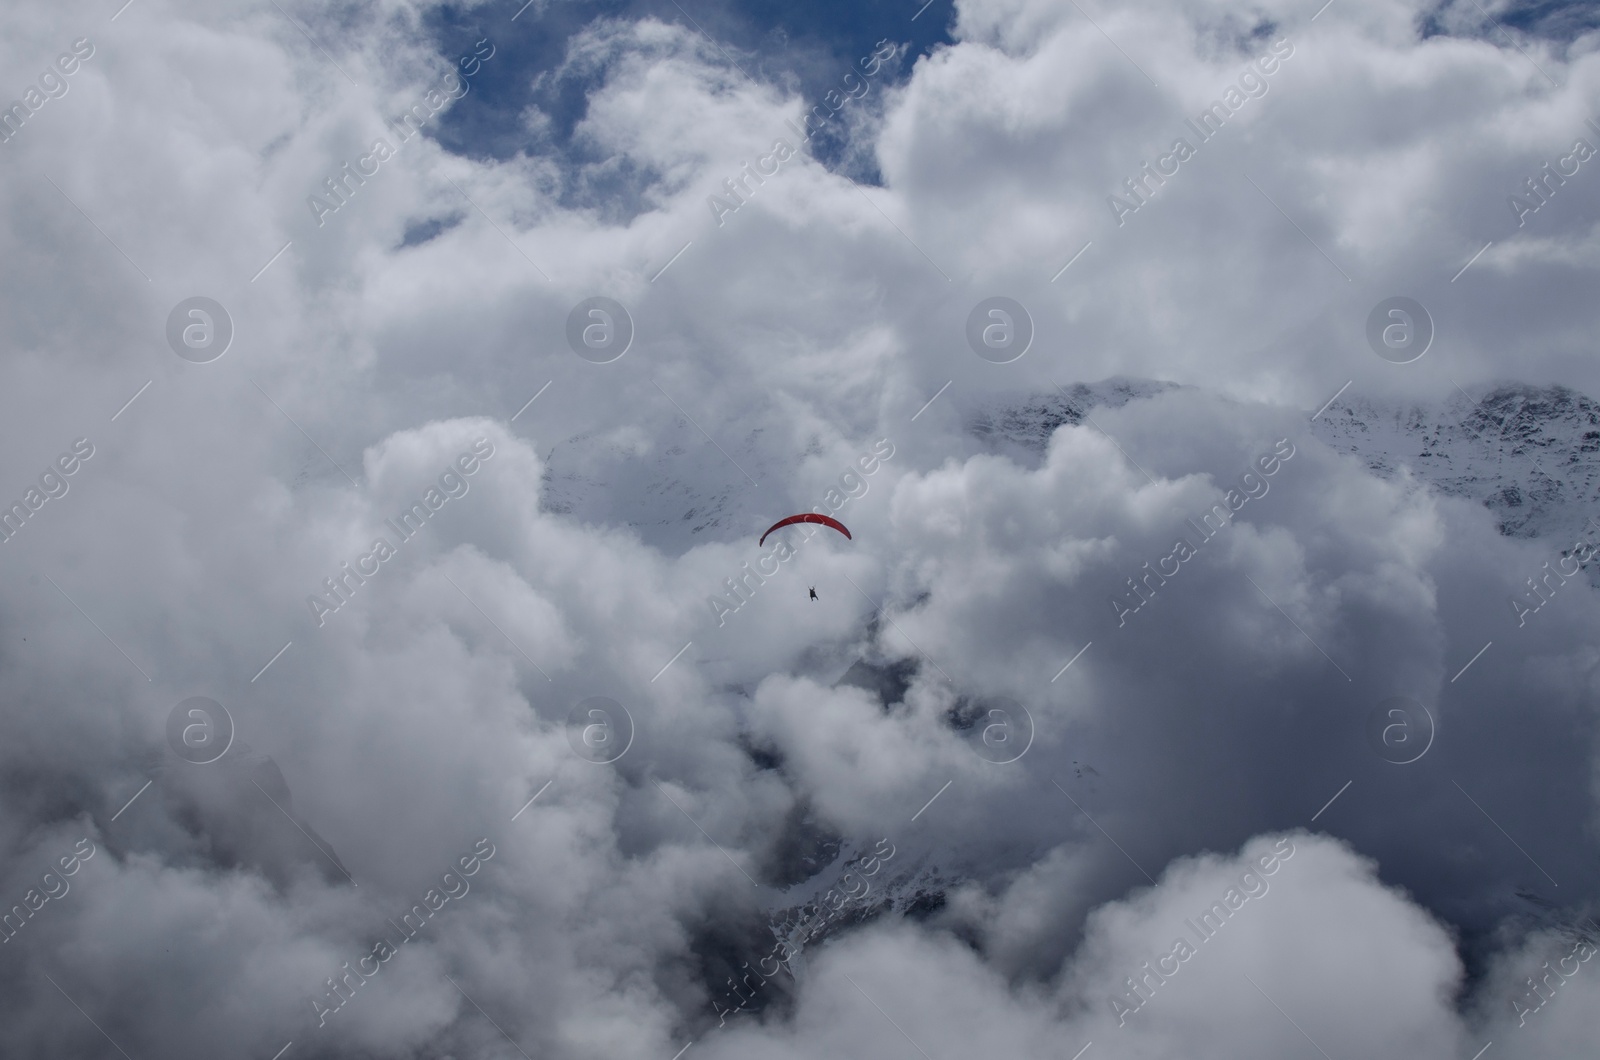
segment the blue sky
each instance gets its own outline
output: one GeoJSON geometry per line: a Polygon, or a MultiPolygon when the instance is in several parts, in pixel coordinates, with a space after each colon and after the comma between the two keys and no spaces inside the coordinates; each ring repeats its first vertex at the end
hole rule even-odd
{"type": "MultiPolygon", "coordinates": [[[[570,77],[533,87],[539,79],[559,67],[571,36],[598,20],[653,18],[701,30],[726,49],[750,76],[798,91],[812,106],[883,39],[905,46],[901,60],[874,80],[878,86],[903,82],[916,58],[948,41],[953,0],[935,0],[925,6],[890,0],[827,0],[821,3],[733,2],[626,2],[561,2],[533,5],[513,22],[506,22],[503,3],[490,8],[441,7],[430,12],[429,27],[439,40],[441,55],[466,54],[473,41],[485,36],[505,44],[504,57],[482,73],[468,99],[451,110],[437,137],[453,151],[502,157],[531,148],[522,119],[524,108],[535,106],[551,118],[550,136],[537,147],[560,154],[573,151],[572,128],[583,116],[594,78],[570,77]]],[[[824,163],[836,163],[845,151],[841,136],[819,136],[813,150],[824,163]]],[[[852,175],[875,183],[875,167],[852,175]]]]}

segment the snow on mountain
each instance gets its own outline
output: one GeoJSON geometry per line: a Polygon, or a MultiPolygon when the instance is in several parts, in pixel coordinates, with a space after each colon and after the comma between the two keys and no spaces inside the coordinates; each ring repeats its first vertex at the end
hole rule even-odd
{"type": "MultiPolygon", "coordinates": [[[[1479,401],[1458,392],[1435,404],[1388,404],[1346,394],[1311,421],[1311,433],[1332,447],[1360,458],[1373,473],[1392,480],[1404,465],[1422,482],[1447,495],[1477,500],[1496,514],[1500,531],[1515,538],[1553,537],[1566,548],[1581,537],[1600,538],[1600,521],[1594,521],[1600,502],[1600,403],[1560,385],[1544,388],[1507,383],[1493,388],[1479,401]]],[[[967,431],[988,450],[1033,467],[1043,458],[1051,433],[1062,424],[1080,425],[1095,407],[1116,407],[1175,389],[1177,384],[1115,377],[1095,384],[1074,384],[1063,391],[996,396],[967,415],[967,431]]]]}
{"type": "Polygon", "coordinates": [[[547,511],[572,515],[583,523],[634,527],[646,542],[669,553],[680,554],[704,540],[716,540],[747,533],[761,519],[760,499],[746,473],[760,483],[779,470],[761,455],[760,428],[752,428],[739,438],[726,440],[732,455],[721,452],[694,426],[682,417],[652,433],[627,427],[609,432],[584,432],[556,444],[547,455],[540,504],[547,511]]]}
{"type": "Polygon", "coordinates": [[[1562,386],[1542,388],[1514,384],[1496,386],[1477,402],[1458,392],[1437,404],[1379,404],[1358,396],[1341,398],[1311,422],[1312,433],[1335,449],[1359,456],[1376,475],[1392,479],[1402,466],[1443,494],[1477,500],[1496,514],[1501,534],[1521,538],[1550,538],[1562,548],[1600,536],[1600,526],[1593,522],[1600,497],[1600,403],[1562,386]]]}
{"type": "Polygon", "coordinates": [[[1080,425],[1093,408],[1115,408],[1177,388],[1176,383],[1113,377],[1094,384],[1077,383],[1053,392],[997,394],[975,405],[965,417],[965,426],[969,434],[988,451],[1009,457],[1024,466],[1037,467],[1044,457],[1051,434],[1063,424],[1080,425]]]}

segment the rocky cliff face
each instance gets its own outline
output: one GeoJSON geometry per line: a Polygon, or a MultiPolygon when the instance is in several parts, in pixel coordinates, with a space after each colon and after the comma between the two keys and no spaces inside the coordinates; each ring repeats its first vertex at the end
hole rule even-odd
{"type": "Polygon", "coordinates": [[[1501,533],[1520,538],[1551,537],[1567,546],[1579,539],[1600,536],[1595,520],[1600,498],[1600,403],[1567,388],[1500,385],[1475,400],[1460,392],[1434,405],[1384,405],[1358,397],[1340,398],[1311,424],[1313,434],[1336,449],[1358,455],[1376,475],[1392,478],[1403,465],[1440,493],[1477,500],[1495,513],[1501,533]]]}

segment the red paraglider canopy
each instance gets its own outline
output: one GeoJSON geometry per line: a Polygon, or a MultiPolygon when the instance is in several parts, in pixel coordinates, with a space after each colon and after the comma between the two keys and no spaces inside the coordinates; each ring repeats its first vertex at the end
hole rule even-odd
{"type": "Polygon", "coordinates": [[[814,523],[827,526],[840,532],[848,539],[853,539],[848,529],[841,523],[829,516],[816,513],[805,513],[795,515],[782,519],[769,528],[762,536],[758,546],[764,545],[765,538],[777,529],[790,525],[800,523],[814,523]]]}

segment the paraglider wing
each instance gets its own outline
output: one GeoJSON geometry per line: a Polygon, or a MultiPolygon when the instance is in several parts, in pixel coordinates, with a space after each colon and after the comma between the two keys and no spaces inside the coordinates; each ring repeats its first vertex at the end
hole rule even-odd
{"type": "Polygon", "coordinates": [[[770,527],[761,537],[758,547],[764,544],[765,538],[776,530],[789,525],[800,523],[814,523],[830,527],[841,533],[848,539],[853,539],[848,529],[838,521],[828,516],[816,513],[804,513],[791,516],[781,520],[770,527]]]}

